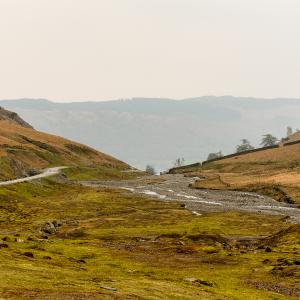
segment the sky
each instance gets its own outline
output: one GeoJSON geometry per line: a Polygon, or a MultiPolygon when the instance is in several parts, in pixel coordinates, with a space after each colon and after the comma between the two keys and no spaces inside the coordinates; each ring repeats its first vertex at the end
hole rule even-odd
{"type": "Polygon", "coordinates": [[[162,97],[179,99],[207,95],[226,95],[264,97],[289,97],[300,98],[300,0],[0,0],[0,99],[25,98],[46,98],[56,101],[106,100],[136,97],[162,97]]]}

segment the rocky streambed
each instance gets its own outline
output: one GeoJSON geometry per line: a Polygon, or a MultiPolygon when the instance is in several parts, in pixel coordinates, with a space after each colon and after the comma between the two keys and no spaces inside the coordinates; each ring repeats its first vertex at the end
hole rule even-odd
{"type": "Polygon", "coordinates": [[[133,193],[141,194],[146,196],[160,199],[164,201],[180,201],[185,207],[196,215],[200,215],[207,212],[218,212],[234,210],[279,215],[286,216],[294,223],[300,223],[300,209],[296,206],[278,202],[270,197],[260,195],[253,193],[235,191],[203,190],[193,189],[189,187],[197,178],[184,177],[183,175],[168,175],[142,177],[134,180],[120,181],[85,181],[80,183],[89,186],[97,186],[119,188],[126,190],[133,193]]]}

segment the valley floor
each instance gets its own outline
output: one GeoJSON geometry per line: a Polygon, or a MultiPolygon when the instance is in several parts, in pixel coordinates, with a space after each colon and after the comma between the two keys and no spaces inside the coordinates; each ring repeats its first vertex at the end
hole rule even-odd
{"type": "MultiPolygon", "coordinates": [[[[85,186],[67,181],[64,175],[0,188],[0,298],[9,299],[194,299],[298,299],[300,295],[300,259],[300,227],[287,222],[285,205],[278,206],[267,197],[259,198],[255,195],[237,194],[230,192],[189,190],[188,185],[192,179],[181,177],[157,177],[119,181],[91,181],[85,186]],[[243,205],[252,205],[276,206],[276,209],[267,209],[267,214],[246,209],[232,210],[235,200],[243,205]]],[[[66,170],[70,175],[72,170],[66,170]]]]}
{"type": "Polygon", "coordinates": [[[119,181],[81,181],[82,185],[121,188],[138,194],[145,195],[164,200],[174,200],[179,201],[184,204],[186,208],[198,215],[202,213],[215,212],[238,211],[250,212],[266,214],[280,215],[290,217],[290,221],[294,223],[300,223],[300,210],[297,205],[290,205],[285,203],[281,203],[269,197],[247,192],[219,190],[201,189],[195,189],[191,188],[196,180],[201,180],[196,177],[185,177],[181,174],[171,175],[166,175],[145,177],[133,180],[119,181]]]}

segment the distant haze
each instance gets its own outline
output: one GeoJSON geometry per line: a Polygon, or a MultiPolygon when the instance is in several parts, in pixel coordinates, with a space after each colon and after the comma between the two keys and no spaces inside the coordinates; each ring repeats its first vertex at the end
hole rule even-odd
{"type": "Polygon", "coordinates": [[[143,98],[121,101],[69,103],[56,103],[45,100],[31,100],[31,99],[0,101],[0,106],[17,112],[36,129],[62,136],[84,143],[118,158],[134,166],[144,169],[147,164],[152,164],[158,171],[171,167],[177,157],[184,157],[187,163],[198,162],[206,159],[209,153],[221,150],[225,155],[235,151],[235,146],[240,143],[243,138],[249,139],[254,146],[259,147],[263,134],[271,133],[279,138],[286,136],[286,127],[291,126],[295,129],[300,127],[300,100],[292,99],[274,99],[270,100],[247,98],[227,97],[202,97],[177,101],[169,99],[147,99],[143,98]]]}
{"type": "Polygon", "coordinates": [[[84,0],[0,0],[0,79],[1,85],[0,98],[4,99],[25,97],[77,101],[129,98],[138,96],[172,98],[181,99],[198,95],[234,95],[264,97],[300,97],[300,38],[300,0],[84,0]]]}

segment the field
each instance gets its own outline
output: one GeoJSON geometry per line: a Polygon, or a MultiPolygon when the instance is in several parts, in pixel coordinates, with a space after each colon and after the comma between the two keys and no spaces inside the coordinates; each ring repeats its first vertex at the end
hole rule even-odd
{"type": "MultiPolygon", "coordinates": [[[[299,283],[299,243],[300,233],[299,226],[288,224],[282,217],[232,212],[208,214],[198,217],[186,210],[177,202],[157,201],[134,195],[126,191],[101,188],[90,188],[64,182],[63,176],[55,178],[12,186],[0,189],[0,279],[0,297],[7,299],[246,299],[296,299],[300,296],[299,283]]],[[[71,176],[78,177],[77,171],[70,170],[71,176]]],[[[90,170],[87,177],[91,177],[90,170]]]]}

